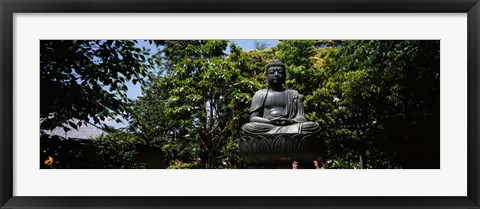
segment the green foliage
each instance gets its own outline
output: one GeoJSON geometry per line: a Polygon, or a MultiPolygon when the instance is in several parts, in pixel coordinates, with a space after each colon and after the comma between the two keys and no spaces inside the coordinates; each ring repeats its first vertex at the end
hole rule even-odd
{"type": "MultiPolygon", "coordinates": [[[[75,118],[85,121],[93,117],[100,125],[105,118],[128,114],[130,124],[126,133],[115,133],[93,140],[90,151],[69,152],[80,158],[95,156],[95,159],[84,160],[100,168],[135,168],[144,166],[133,161],[137,144],[159,147],[166,155],[169,168],[246,168],[238,156],[236,139],[240,136],[241,126],[249,121],[249,108],[254,92],[266,87],[265,66],[271,59],[279,59],[287,65],[287,88],[298,90],[302,94],[307,119],[319,123],[322,129],[319,138],[326,140],[328,153],[324,160],[326,168],[439,168],[440,99],[440,41],[375,41],[353,40],[344,41],[290,40],[280,41],[275,47],[268,49],[259,42],[256,50],[244,51],[232,42],[223,40],[176,40],[150,42],[159,46],[159,53],[151,56],[148,51],[136,47],[135,41],[42,41],[41,61],[42,103],[41,117],[46,119],[42,124],[42,129],[50,129],[75,118]],[[126,81],[142,82],[143,95],[133,102],[126,98],[126,81]],[[157,75],[149,77],[152,66],[159,67],[157,75]]],[[[73,128],[81,124],[70,124],[73,128]]],[[[67,165],[72,167],[85,165],[67,165]]]]}
{"type": "Polygon", "coordinates": [[[126,95],[127,89],[127,82],[139,83],[149,75],[148,71],[153,62],[148,50],[136,47],[137,41],[103,40],[70,40],[66,41],[54,40],[41,40],[40,57],[41,67],[40,71],[41,89],[41,130],[51,130],[57,127],[64,127],[66,132],[70,129],[67,124],[75,129],[91,119],[97,124],[103,125],[107,117],[120,122],[120,116],[127,116],[130,111],[128,104],[129,100],[126,95]],[[72,123],[71,119],[78,119],[79,123],[72,123]]]}
{"type": "Polygon", "coordinates": [[[439,41],[281,41],[275,48],[277,57],[285,62],[289,69],[286,83],[288,87],[296,89],[303,94],[307,119],[319,122],[323,128],[321,135],[327,142],[329,154],[326,160],[327,167],[340,168],[356,168],[350,163],[357,161],[360,168],[414,168],[418,167],[429,168],[439,168],[439,41]]]}
{"type": "Polygon", "coordinates": [[[341,138],[348,143],[343,143],[344,147],[358,153],[364,160],[361,167],[365,168],[373,166],[377,167],[428,168],[439,168],[439,155],[439,92],[439,41],[345,41],[336,55],[338,60],[326,63],[329,69],[335,72],[332,82],[338,82],[338,102],[339,108],[333,112],[338,124],[335,129],[338,134],[336,138],[341,138]],[[369,159],[370,166],[365,159],[369,159]],[[377,160],[382,158],[384,162],[377,160]]]}
{"type": "Polygon", "coordinates": [[[41,138],[41,160],[40,164],[42,168],[57,168],[80,169],[121,169],[144,168],[146,164],[137,160],[136,157],[138,153],[135,148],[139,140],[133,135],[120,132],[110,134],[101,136],[97,138],[86,141],[77,141],[65,139],[56,136],[48,137],[44,134],[41,138]],[[45,163],[49,156],[52,158],[52,163],[49,165],[45,163]]]}
{"type": "Polygon", "coordinates": [[[204,165],[199,164],[187,163],[181,163],[179,162],[178,164],[174,164],[168,167],[168,169],[199,169],[204,168],[204,165]]]}
{"type": "Polygon", "coordinates": [[[264,66],[271,58],[273,54],[271,50],[256,50],[245,52],[233,43],[226,41],[164,41],[162,51],[161,72],[156,78],[143,86],[144,94],[134,105],[134,112],[131,122],[131,129],[149,144],[153,140],[160,144],[172,163],[175,159],[186,163],[192,162],[199,158],[203,160],[202,164],[208,168],[236,168],[245,167],[238,156],[235,139],[239,136],[240,126],[248,121],[249,107],[253,93],[264,85],[264,66]],[[225,53],[227,47],[231,50],[230,56],[225,53]]]}
{"type": "Polygon", "coordinates": [[[75,169],[80,168],[88,168],[93,165],[96,160],[95,152],[94,147],[90,143],[86,142],[80,142],[72,140],[66,140],[60,137],[56,136],[49,137],[43,134],[40,138],[40,168],[71,168],[75,169]]]}
{"type": "Polygon", "coordinates": [[[137,138],[133,135],[127,134],[121,132],[117,132],[112,134],[107,135],[103,135],[97,138],[92,140],[92,146],[96,147],[95,152],[96,160],[94,165],[104,168],[144,168],[143,164],[135,161],[135,157],[136,153],[135,146],[138,142],[137,138]]]}

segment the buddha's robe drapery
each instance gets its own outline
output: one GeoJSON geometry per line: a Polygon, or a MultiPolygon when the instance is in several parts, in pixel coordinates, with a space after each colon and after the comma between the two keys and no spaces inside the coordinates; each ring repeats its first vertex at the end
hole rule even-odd
{"type": "MultiPolygon", "coordinates": [[[[287,99],[286,106],[283,113],[282,112],[281,118],[289,119],[295,122],[294,124],[282,126],[265,123],[256,122],[252,122],[245,124],[242,128],[244,133],[251,134],[267,134],[290,133],[314,133],[319,131],[319,127],[318,123],[312,122],[307,122],[304,116],[304,108],[300,96],[298,92],[294,90],[284,90],[287,95],[287,99]]],[[[256,92],[253,98],[252,103],[250,110],[250,114],[256,111],[260,111],[262,113],[262,117],[271,120],[279,117],[270,116],[267,111],[263,111],[264,107],[265,101],[268,95],[268,89],[263,89],[256,92]]]]}

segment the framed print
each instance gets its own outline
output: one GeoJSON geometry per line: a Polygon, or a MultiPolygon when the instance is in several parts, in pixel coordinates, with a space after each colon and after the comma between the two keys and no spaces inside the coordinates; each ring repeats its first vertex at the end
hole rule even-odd
{"type": "Polygon", "coordinates": [[[479,208],[478,116],[479,0],[455,1],[329,1],[186,1],[100,1],[78,2],[52,1],[1,1],[2,18],[1,47],[1,127],[0,208],[119,208],[207,208],[211,207],[234,208],[368,208],[372,207],[401,208],[479,208]],[[328,141],[324,144],[306,144],[310,136],[318,133],[322,137],[338,138],[342,142],[328,141]],[[325,159],[313,146],[339,154],[325,159]],[[70,130],[82,127],[91,135],[74,136],[70,130]],[[113,128],[107,124],[117,124],[128,119],[128,128],[113,128]],[[270,140],[281,152],[267,151],[270,140]],[[130,90],[136,88],[140,93],[133,99],[130,90]],[[374,146],[360,139],[376,139],[374,146]],[[115,117],[127,112],[131,114],[128,118],[115,117]],[[186,141],[172,144],[178,136],[186,141]],[[151,71],[148,66],[155,66],[160,71],[151,71]],[[285,86],[299,91],[284,90],[285,86]],[[414,140],[422,138],[423,144],[414,140]]]}

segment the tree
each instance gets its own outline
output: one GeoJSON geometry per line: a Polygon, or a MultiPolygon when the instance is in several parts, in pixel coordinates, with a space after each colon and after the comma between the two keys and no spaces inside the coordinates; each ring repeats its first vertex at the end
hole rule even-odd
{"type": "Polygon", "coordinates": [[[163,138],[161,145],[169,155],[170,159],[178,159],[184,161],[192,161],[196,158],[202,158],[207,168],[224,167],[243,167],[237,153],[236,140],[240,133],[239,127],[248,121],[248,112],[253,93],[264,85],[264,67],[273,55],[270,50],[243,52],[241,48],[228,41],[199,41],[167,41],[163,43],[161,66],[163,71],[153,80],[144,86],[144,95],[135,102],[135,113],[131,123],[132,127],[146,140],[151,140],[155,138],[163,138]],[[226,54],[226,47],[230,47],[230,54],[226,54]]]}
{"type": "Polygon", "coordinates": [[[144,78],[148,76],[153,63],[148,50],[137,46],[138,41],[121,40],[43,40],[40,42],[41,48],[40,58],[41,100],[41,130],[51,130],[57,127],[63,127],[67,132],[71,127],[75,129],[79,126],[92,120],[96,124],[104,126],[107,119],[121,122],[120,116],[127,116],[130,112],[130,108],[127,104],[131,101],[127,97],[127,82],[142,82],[144,78]],[[78,119],[79,123],[74,123],[71,119],[78,119]]]}
{"type": "MultiPolygon", "coordinates": [[[[135,104],[131,127],[145,142],[162,146],[172,160],[187,162],[201,157],[207,168],[243,168],[238,156],[235,139],[240,136],[241,126],[249,121],[249,108],[253,93],[265,87],[265,65],[273,58],[282,60],[287,66],[286,88],[296,89],[302,94],[308,120],[317,122],[323,127],[319,137],[326,142],[329,152],[325,160],[328,168],[439,168],[439,41],[291,41],[281,41],[272,49],[244,51],[230,41],[213,41],[193,40],[189,41],[164,41],[162,47],[161,72],[152,80],[143,84],[144,94],[135,104]],[[230,47],[230,54],[225,53],[230,47]]],[[[180,165],[176,167],[193,167],[180,165]]]]}
{"type": "Polygon", "coordinates": [[[439,155],[439,41],[309,41],[290,40],[281,42],[274,48],[275,55],[287,65],[287,87],[296,89],[303,94],[307,119],[318,122],[322,126],[321,138],[326,140],[328,148],[327,166],[352,168],[351,160],[356,156],[358,168],[429,167],[438,167],[439,155]]]}
{"type": "Polygon", "coordinates": [[[439,45],[439,41],[344,41],[338,53],[338,63],[328,63],[337,73],[337,77],[341,84],[339,102],[341,107],[338,111],[341,126],[352,142],[351,146],[358,154],[361,168],[371,167],[400,166],[404,168],[439,168],[439,162],[439,45]],[[367,164],[366,156],[371,156],[370,165],[367,164]]]}
{"type": "Polygon", "coordinates": [[[307,120],[318,122],[321,128],[319,135],[319,140],[325,140],[328,152],[324,160],[328,168],[350,168],[353,166],[348,162],[351,157],[351,150],[346,149],[344,136],[337,117],[340,108],[338,100],[340,96],[340,88],[341,82],[338,78],[339,75],[336,68],[330,66],[338,64],[339,57],[337,56],[341,43],[337,41],[303,40],[286,40],[280,41],[274,49],[276,57],[284,62],[287,68],[287,78],[286,83],[288,88],[295,89],[302,94],[307,120]]]}
{"type": "Polygon", "coordinates": [[[183,126],[188,127],[189,131],[188,136],[192,139],[199,142],[207,155],[202,159],[206,159],[207,168],[214,168],[217,163],[220,148],[224,146],[229,135],[228,126],[234,121],[230,120],[233,113],[227,108],[232,98],[230,94],[233,89],[233,82],[238,75],[225,61],[226,57],[225,51],[229,41],[197,41],[195,42],[171,41],[165,43],[164,51],[165,55],[166,66],[172,66],[171,71],[167,72],[169,77],[168,84],[172,86],[169,92],[169,96],[166,100],[168,107],[165,111],[165,115],[169,118],[180,121],[183,126]]]}

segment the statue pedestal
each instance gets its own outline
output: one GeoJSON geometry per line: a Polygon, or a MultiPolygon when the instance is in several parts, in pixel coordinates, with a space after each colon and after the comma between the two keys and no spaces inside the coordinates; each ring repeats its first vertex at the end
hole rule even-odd
{"type": "Polygon", "coordinates": [[[318,135],[306,134],[279,134],[249,135],[243,134],[239,139],[238,145],[239,153],[243,161],[249,165],[249,168],[260,168],[269,169],[278,168],[291,169],[293,161],[298,162],[298,168],[314,168],[313,161],[316,160],[320,162],[325,151],[325,146],[324,141],[319,139],[318,135]]]}

